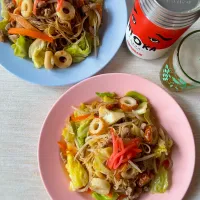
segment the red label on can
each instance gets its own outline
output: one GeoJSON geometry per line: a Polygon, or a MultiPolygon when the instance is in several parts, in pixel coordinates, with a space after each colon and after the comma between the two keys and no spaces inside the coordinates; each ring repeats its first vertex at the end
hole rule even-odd
{"type": "Polygon", "coordinates": [[[127,42],[130,50],[132,51],[141,57],[143,53],[152,52],[156,53],[157,50],[162,50],[166,49],[176,42],[176,41],[189,27],[181,29],[176,30],[168,29],[161,27],[151,22],[144,14],[140,5],[140,0],[135,0],[134,8],[133,9],[130,16],[129,21],[128,29],[130,37],[128,37],[127,42]],[[132,37],[134,38],[131,38],[132,42],[128,40],[132,37]],[[130,44],[134,42],[134,46],[130,44]],[[137,49],[135,45],[137,45],[137,49]]]}

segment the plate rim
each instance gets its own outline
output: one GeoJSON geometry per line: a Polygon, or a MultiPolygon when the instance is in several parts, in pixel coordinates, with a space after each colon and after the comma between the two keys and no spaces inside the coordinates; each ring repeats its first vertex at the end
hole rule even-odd
{"type": "Polygon", "coordinates": [[[52,111],[63,97],[69,92],[80,85],[84,84],[86,82],[90,81],[90,80],[105,76],[129,76],[133,78],[134,79],[135,77],[147,82],[148,83],[152,84],[155,88],[156,87],[166,94],[178,107],[183,115],[184,118],[187,123],[189,129],[191,133],[192,140],[193,146],[193,154],[192,154],[194,158],[192,164],[192,168],[191,166],[192,171],[188,182],[187,185],[186,189],[183,193],[181,199],[182,200],[185,196],[189,189],[194,175],[194,172],[196,164],[196,148],[194,135],[189,121],[186,115],[181,107],[171,95],[164,89],[158,85],[151,81],[147,79],[140,76],[134,74],[122,73],[105,73],[107,74],[102,74],[90,77],[74,85],[65,91],[57,100],[51,107],[44,121],[41,129],[40,132],[37,151],[38,166],[40,174],[41,179],[44,186],[48,194],[51,198],[53,200],[54,200],[51,194],[51,193],[47,187],[47,186],[43,177],[43,173],[41,170],[40,156],[41,140],[42,134],[44,130],[48,118],[52,111]]]}

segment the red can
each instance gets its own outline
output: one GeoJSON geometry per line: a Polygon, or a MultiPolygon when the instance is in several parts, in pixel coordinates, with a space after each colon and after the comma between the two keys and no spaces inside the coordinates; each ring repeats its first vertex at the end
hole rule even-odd
{"type": "Polygon", "coordinates": [[[135,0],[134,6],[131,13],[128,24],[126,32],[126,39],[127,45],[130,51],[135,55],[143,59],[155,59],[160,57],[164,55],[168,50],[185,31],[199,18],[199,10],[195,9],[198,6],[198,0],[192,0],[197,2],[197,3],[190,7],[190,11],[183,6],[182,10],[180,10],[180,5],[175,5],[165,3],[171,1],[167,1],[163,4],[161,0],[135,0]],[[177,6],[177,11],[179,8],[179,12],[175,12],[175,7],[177,6]]]}

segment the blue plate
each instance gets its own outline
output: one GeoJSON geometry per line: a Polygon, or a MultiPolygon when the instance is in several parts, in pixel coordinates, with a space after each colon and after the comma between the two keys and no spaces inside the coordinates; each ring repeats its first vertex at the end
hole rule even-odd
{"type": "Polygon", "coordinates": [[[47,86],[59,86],[73,84],[78,82],[95,74],[105,67],[108,63],[114,56],[118,50],[123,40],[125,33],[127,22],[127,8],[125,0],[105,0],[105,10],[103,16],[104,17],[100,35],[102,44],[98,51],[98,57],[91,55],[85,60],[78,64],[74,64],[70,67],[66,69],[61,69],[47,70],[43,68],[41,69],[36,69],[31,61],[31,60],[22,59],[18,57],[14,56],[13,51],[9,43],[0,43],[0,64],[6,69],[10,72],[19,77],[25,80],[33,83],[42,85],[47,86]]]}

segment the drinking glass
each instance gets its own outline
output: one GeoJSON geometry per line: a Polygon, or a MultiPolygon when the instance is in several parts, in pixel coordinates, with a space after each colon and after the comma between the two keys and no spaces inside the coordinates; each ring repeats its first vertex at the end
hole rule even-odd
{"type": "Polygon", "coordinates": [[[171,91],[175,92],[179,92],[195,88],[200,87],[200,30],[199,30],[192,32],[185,36],[180,43],[170,55],[169,57],[164,64],[161,70],[160,74],[160,78],[163,85],[171,91]]]}

